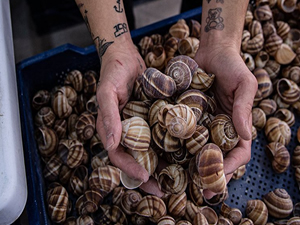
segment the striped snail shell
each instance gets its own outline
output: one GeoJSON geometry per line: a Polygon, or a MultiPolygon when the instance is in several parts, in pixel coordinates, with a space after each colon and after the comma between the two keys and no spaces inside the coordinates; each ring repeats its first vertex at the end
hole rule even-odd
{"type": "Polygon", "coordinates": [[[168,64],[165,70],[165,74],[166,74],[171,77],[175,81],[177,90],[178,93],[182,93],[184,91],[190,86],[192,78],[192,74],[190,69],[188,65],[181,61],[172,61],[172,63],[168,63],[168,64]]]}
{"type": "Polygon", "coordinates": [[[71,176],[70,175],[69,186],[70,190],[74,195],[79,196],[83,194],[88,188],[88,169],[87,167],[83,165],[79,165],[79,166],[75,168],[71,176]]]}
{"type": "Polygon", "coordinates": [[[176,82],[171,77],[166,75],[162,73],[158,70],[154,68],[150,67],[143,72],[142,77],[143,91],[144,89],[145,94],[151,98],[159,99],[163,99],[169,97],[171,97],[176,91],[176,82]]]}
{"type": "Polygon", "coordinates": [[[34,118],[34,124],[39,127],[40,126],[44,125],[48,127],[52,127],[56,119],[56,116],[51,107],[45,106],[38,111],[34,118]]]}
{"type": "Polygon", "coordinates": [[[281,188],[277,188],[274,190],[269,192],[265,195],[263,196],[263,200],[266,205],[268,209],[269,215],[270,215],[276,218],[285,218],[289,216],[292,212],[293,208],[293,202],[290,196],[286,190],[281,188]]]}
{"type": "Polygon", "coordinates": [[[84,141],[88,140],[92,138],[95,132],[95,126],[96,126],[95,122],[95,118],[92,114],[87,111],[80,115],[75,125],[75,129],[77,134],[77,136],[80,140],[84,141]]]}
{"type": "Polygon", "coordinates": [[[122,123],[122,129],[121,142],[120,142],[123,146],[132,150],[145,151],[147,151],[149,148],[151,137],[151,132],[148,123],[143,119],[139,117],[135,116],[128,119],[123,120],[122,123]]]}
{"type": "Polygon", "coordinates": [[[271,142],[279,142],[285,145],[288,145],[291,139],[291,130],[287,123],[283,121],[278,118],[274,117],[269,117],[267,120],[264,130],[268,141],[271,142]]]}
{"type": "Polygon", "coordinates": [[[207,143],[196,156],[196,164],[200,177],[201,184],[203,189],[207,189],[213,191],[211,192],[219,193],[223,193],[226,188],[226,181],[224,172],[223,159],[223,154],[221,150],[217,145],[212,143],[207,143]]]}
{"type": "Polygon", "coordinates": [[[159,70],[162,70],[165,66],[166,54],[164,49],[162,45],[153,45],[152,49],[147,54],[144,60],[147,67],[151,67],[155,68],[159,70]]]}
{"type": "Polygon", "coordinates": [[[188,37],[190,34],[189,28],[184,19],[179,19],[177,22],[170,27],[169,32],[171,36],[176,37],[180,39],[182,39],[188,37]]]}
{"type": "Polygon", "coordinates": [[[270,142],[266,147],[266,153],[268,157],[272,162],[272,167],[276,173],[282,173],[287,170],[290,164],[290,155],[287,149],[282,143],[278,142],[270,142]]]}
{"type": "Polygon", "coordinates": [[[202,69],[198,67],[193,74],[191,84],[190,86],[193,88],[198,89],[201,91],[205,92],[206,91],[211,87],[214,81],[215,77],[215,75],[213,74],[209,74],[205,72],[202,69]]]}
{"type": "MultiPolygon", "coordinates": [[[[246,210],[246,214],[248,218],[252,221],[253,221],[253,224],[266,224],[266,223],[268,219],[268,209],[266,205],[262,200],[256,199],[254,200],[249,200],[247,201],[246,210]]],[[[252,224],[250,223],[245,223],[248,224],[252,224]]]]}
{"type": "Polygon", "coordinates": [[[222,149],[222,151],[227,152],[234,148],[237,144],[239,142],[240,138],[236,131],[232,121],[231,117],[225,114],[219,114],[215,116],[210,125],[210,137],[213,143],[214,143],[222,149]]]}
{"type": "Polygon", "coordinates": [[[46,90],[39,90],[33,97],[32,101],[32,105],[35,110],[39,110],[40,108],[49,104],[51,97],[50,92],[46,90]]]}
{"type": "Polygon", "coordinates": [[[83,77],[82,73],[78,70],[71,70],[67,75],[64,82],[65,85],[70,85],[76,90],[74,91],[80,92],[83,88],[83,77]]]}
{"type": "Polygon", "coordinates": [[[57,150],[59,140],[58,139],[56,132],[51,128],[44,126],[42,126],[38,128],[35,134],[38,146],[39,151],[42,157],[48,158],[55,154],[57,150]]]}
{"type": "Polygon", "coordinates": [[[91,70],[85,72],[83,76],[83,91],[85,94],[94,95],[96,93],[97,83],[97,78],[98,76],[95,71],[91,70]]]}
{"type": "Polygon", "coordinates": [[[103,196],[98,191],[94,190],[87,190],[77,199],[76,204],[76,209],[79,215],[86,215],[97,211],[100,205],[103,201],[103,196]]]}
{"type": "Polygon", "coordinates": [[[277,93],[282,100],[283,101],[288,104],[292,104],[298,101],[300,97],[300,90],[297,84],[293,81],[289,79],[285,78],[280,78],[276,83],[276,87],[277,93]]]}

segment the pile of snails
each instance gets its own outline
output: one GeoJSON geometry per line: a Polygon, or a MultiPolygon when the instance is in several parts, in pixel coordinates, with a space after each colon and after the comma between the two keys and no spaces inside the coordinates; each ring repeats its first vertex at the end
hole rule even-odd
{"type": "MultiPolygon", "coordinates": [[[[197,21],[191,19],[189,25],[182,19],[170,27],[167,35],[155,34],[142,38],[137,46],[148,68],[136,79],[132,97],[121,112],[122,124],[122,137],[120,143],[135,160],[146,169],[164,194],[162,199],[139,190],[141,183],[128,177],[125,173],[110,163],[107,152],[103,147],[95,128],[97,113],[96,91],[98,75],[94,70],[84,71],[72,70],[67,75],[63,85],[54,87],[51,91],[41,90],[36,93],[32,100],[37,147],[43,164],[43,173],[47,186],[46,201],[49,218],[55,223],[68,224],[242,224],[267,224],[269,216],[276,219],[275,224],[300,224],[300,203],[293,204],[291,197],[286,190],[277,188],[265,194],[261,200],[248,200],[244,219],[240,209],[232,208],[224,202],[228,197],[228,193],[222,160],[236,145],[240,139],[235,130],[230,116],[223,114],[215,114],[217,106],[211,87],[214,81],[215,75],[206,73],[193,59],[199,45],[200,30],[201,24],[197,21]],[[203,195],[203,188],[217,193],[213,199],[206,199],[203,195]],[[166,161],[165,168],[158,168],[158,161],[166,161]],[[221,207],[218,215],[213,207],[217,205],[221,207]]],[[[291,127],[295,122],[294,112],[300,113],[300,51],[299,18],[300,4],[292,0],[279,1],[259,0],[254,7],[250,5],[246,15],[241,50],[241,56],[258,81],[258,90],[254,101],[252,135],[254,141],[258,130],[263,130],[269,143],[266,147],[266,153],[272,162],[272,167],[276,173],[283,173],[290,165],[290,154],[286,147],[291,139],[291,127]]],[[[295,170],[295,176],[300,186],[300,144],[293,152],[291,163],[295,170]]],[[[233,174],[233,179],[238,179],[244,175],[246,166],[242,166],[233,174]]]]}

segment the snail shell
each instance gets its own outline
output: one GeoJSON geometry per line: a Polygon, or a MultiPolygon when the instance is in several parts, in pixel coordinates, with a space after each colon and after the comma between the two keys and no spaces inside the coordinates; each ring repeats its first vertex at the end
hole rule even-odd
{"type": "Polygon", "coordinates": [[[93,136],[90,140],[90,145],[89,143],[90,151],[93,156],[98,154],[102,152],[103,150],[104,152],[104,147],[102,142],[101,141],[99,134],[96,131],[95,134],[93,136]]]}
{"type": "Polygon", "coordinates": [[[95,125],[96,127],[95,121],[95,117],[90,113],[86,111],[80,115],[75,125],[77,136],[80,140],[85,141],[91,139],[95,132],[95,125]]]}
{"type": "Polygon", "coordinates": [[[165,113],[164,124],[170,134],[171,135],[178,138],[185,139],[189,138],[192,136],[196,129],[196,119],[195,115],[190,107],[184,104],[176,104],[168,110],[166,114],[165,113]]]}
{"type": "Polygon", "coordinates": [[[205,127],[200,125],[196,125],[196,130],[190,138],[186,139],[185,144],[185,146],[189,152],[190,153],[193,155],[197,154],[201,149],[207,142],[209,138],[209,130],[205,127]]]}
{"type": "Polygon", "coordinates": [[[262,201],[258,199],[254,200],[249,200],[247,201],[246,212],[247,217],[252,221],[253,221],[253,224],[266,224],[266,223],[268,219],[268,209],[265,203],[262,201]]]}
{"type": "Polygon", "coordinates": [[[77,139],[77,135],[75,127],[76,124],[79,116],[78,115],[74,113],[75,114],[72,114],[68,117],[67,122],[68,138],[69,139],[77,139]]]}
{"type": "Polygon", "coordinates": [[[239,225],[254,225],[253,221],[251,219],[247,218],[242,218],[241,223],[240,221],[239,225]]]}
{"type": "Polygon", "coordinates": [[[164,39],[162,35],[157,33],[155,34],[153,34],[149,37],[151,38],[154,45],[162,45],[164,41],[164,39]]]}
{"type": "Polygon", "coordinates": [[[168,211],[172,217],[173,216],[175,218],[179,218],[183,216],[184,216],[186,207],[187,199],[187,197],[186,192],[182,192],[181,194],[171,194],[168,201],[167,206],[168,211]]]}
{"type": "Polygon", "coordinates": [[[283,21],[276,21],[276,25],[275,23],[276,27],[277,33],[284,41],[287,38],[290,30],[290,28],[289,24],[283,21]]]}
{"type": "Polygon", "coordinates": [[[196,117],[196,120],[199,121],[203,114],[204,113],[205,113],[208,107],[208,99],[206,95],[202,92],[199,90],[193,89],[189,89],[181,94],[176,100],[176,103],[179,104],[184,104],[190,107],[193,111],[196,117]]]}
{"type": "Polygon", "coordinates": [[[150,127],[151,127],[158,122],[158,114],[161,108],[162,107],[168,104],[167,100],[159,99],[155,101],[150,107],[148,114],[148,119],[145,121],[149,121],[149,123],[150,127]]]}
{"type": "Polygon", "coordinates": [[[100,205],[101,212],[99,214],[103,216],[98,220],[99,224],[107,224],[105,223],[112,224],[124,224],[126,225],[128,223],[127,220],[125,213],[117,206],[116,205],[110,206],[106,204],[100,205]]]}
{"type": "Polygon", "coordinates": [[[298,217],[300,216],[300,202],[296,202],[298,203],[295,203],[293,210],[293,216],[298,217]]]}
{"type": "Polygon", "coordinates": [[[178,94],[179,93],[181,93],[189,87],[192,79],[192,74],[190,69],[188,65],[181,61],[172,61],[172,63],[168,63],[164,73],[171,77],[175,81],[178,94]]]}
{"type": "Polygon", "coordinates": [[[163,200],[156,196],[152,195],[146,195],[141,199],[136,208],[136,212],[137,214],[145,217],[149,217],[150,220],[156,223],[161,217],[165,216],[167,211],[166,206],[163,200]]]}
{"type": "Polygon", "coordinates": [[[54,124],[53,128],[57,135],[59,139],[64,139],[66,138],[67,130],[67,121],[64,119],[59,119],[55,121],[54,124]]]}
{"type": "Polygon", "coordinates": [[[56,153],[59,141],[56,133],[53,129],[45,126],[42,126],[38,128],[35,134],[35,138],[37,141],[39,151],[42,157],[46,157],[44,158],[50,157],[56,153]]]}
{"type": "Polygon", "coordinates": [[[200,38],[201,28],[201,24],[196,20],[192,19],[189,21],[190,35],[192,37],[200,38]]]}
{"type": "Polygon", "coordinates": [[[257,80],[258,84],[258,90],[260,90],[262,95],[262,98],[267,98],[272,93],[273,89],[273,85],[269,75],[268,74],[266,70],[261,68],[258,68],[254,70],[253,73],[255,76],[257,80]]]}
{"type": "Polygon", "coordinates": [[[179,150],[182,146],[182,142],[180,139],[173,136],[165,129],[161,127],[159,123],[156,123],[152,129],[152,139],[157,146],[161,149],[166,152],[175,152],[179,150]]]}
{"type": "Polygon", "coordinates": [[[291,127],[295,124],[295,117],[294,113],[287,109],[281,108],[282,109],[278,109],[274,114],[274,117],[276,117],[285,122],[291,127]]]}
{"type": "Polygon", "coordinates": [[[269,59],[264,68],[267,72],[268,73],[271,80],[274,80],[278,75],[280,71],[281,65],[274,60],[273,59],[269,59]]]}
{"type": "Polygon", "coordinates": [[[194,224],[209,225],[209,224],[206,218],[202,213],[198,212],[198,214],[197,212],[194,218],[193,223],[194,224]]]}
{"type": "Polygon", "coordinates": [[[276,52],[274,57],[277,62],[282,65],[286,65],[290,63],[295,59],[296,55],[294,51],[292,50],[290,46],[284,43],[283,42],[280,46],[280,47],[276,52]]]}
{"type": "Polygon", "coordinates": [[[178,164],[171,164],[166,167],[167,168],[162,169],[158,176],[158,185],[161,190],[166,193],[173,194],[180,194],[185,191],[188,181],[188,177],[186,172],[182,166],[178,164]]]}
{"type": "Polygon", "coordinates": [[[142,196],[138,191],[134,190],[126,190],[122,196],[121,201],[121,208],[127,215],[131,215],[135,213],[136,208],[139,202],[141,201],[142,197],[142,196]]]}
{"type": "Polygon", "coordinates": [[[281,10],[286,13],[290,13],[294,11],[295,10],[297,1],[295,0],[278,0],[277,3],[277,7],[281,10]]]}
{"type": "Polygon", "coordinates": [[[286,190],[281,188],[277,188],[263,196],[263,200],[266,205],[268,209],[269,215],[270,215],[276,218],[285,218],[289,216],[292,212],[293,208],[293,204],[292,200],[290,196],[286,190]]]}
{"type": "Polygon", "coordinates": [[[300,167],[300,147],[298,144],[294,149],[294,150],[292,154],[291,163],[292,161],[292,166],[295,168],[300,167]]]}
{"type": "Polygon", "coordinates": [[[256,20],[261,21],[267,21],[271,19],[272,19],[272,12],[269,5],[267,4],[263,4],[265,5],[261,5],[255,8],[254,12],[254,16],[256,20]]]}
{"type": "Polygon", "coordinates": [[[52,108],[56,115],[60,118],[67,118],[71,114],[73,109],[72,108],[76,103],[77,98],[77,94],[75,90],[72,87],[68,86],[64,86],[64,87],[57,89],[52,98],[52,108]]]}
{"type": "Polygon", "coordinates": [[[267,117],[268,116],[269,116],[273,114],[277,109],[277,105],[275,101],[275,100],[268,98],[267,99],[263,99],[259,104],[258,107],[262,109],[267,117]]]}
{"type": "Polygon", "coordinates": [[[277,81],[276,86],[277,93],[282,100],[286,103],[288,104],[292,104],[298,101],[300,97],[300,90],[297,84],[293,81],[289,79],[285,78],[282,78],[277,81]]]}
{"type": "Polygon", "coordinates": [[[86,215],[83,215],[79,216],[76,220],[76,224],[81,224],[90,225],[94,225],[94,221],[90,216],[86,215]]]}
{"type": "Polygon", "coordinates": [[[288,145],[290,141],[291,137],[291,130],[287,123],[283,121],[278,118],[275,117],[271,117],[267,119],[267,120],[264,131],[268,141],[271,142],[279,142],[285,145],[288,145]]]}
{"type": "Polygon", "coordinates": [[[200,206],[202,205],[204,201],[202,192],[200,188],[193,182],[191,182],[188,184],[189,188],[189,195],[191,199],[195,205],[200,206]]]}
{"type": "Polygon", "coordinates": [[[184,167],[189,163],[192,156],[188,151],[186,148],[182,148],[177,151],[173,152],[165,152],[164,154],[166,158],[167,162],[169,162],[171,164],[178,164],[184,166],[184,167]]]}
{"type": "Polygon", "coordinates": [[[85,94],[94,95],[95,95],[97,87],[97,78],[98,76],[96,72],[92,70],[88,70],[90,71],[85,72],[83,76],[83,91],[85,94]]]}
{"type": "MultiPolygon", "coordinates": [[[[87,101],[87,96],[82,93],[79,93],[77,96],[77,102],[75,106],[74,105],[73,109],[76,114],[80,114],[87,110],[86,108],[87,106],[86,107],[87,101]]],[[[92,104],[96,104],[96,106],[98,105],[95,103],[92,104]]],[[[97,112],[97,107],[96,109],[97,112]]],[[[93,113],[95,113],[94,111],[93,113]]]]}
{"type": "Polygon", "coordinates": [[[146,121],[148,121],[148,116],[149,108],[150,106],[149,101],[129,101],[125,106],[123,109],[122,114],[124,119],[127,119],[135,116],[140,117],[146,121]]]}
{"type": "Polygon", "coordinates": [[[86,215],[90,213],[93,213],[97,211],[100,205],[103,201],[103,197],[98,191],[94,190],[86,190],[83,195],[80,196],[77,200],[75,206],[76,204],[76,209],[79,215],[86,215]]]}
{"type": "Polygon", "coordinates": [[[82,162],[84,158],[84,154],[85,150],[82,143],[79,141],[74,139],[72,140],[67,139],[63,139],[59,141],[58,150],[58,154],[61,159],[64,163],[65,164],[71,168],[74,168],[80,165],[82,162]]]}
{"type": "Polygon", "coordinates": [[[228,191],[226,187],[225,190],[221,193],[219,193],[215,195],[211,198],[209,199],[205,198],[205,197],[204,195],[204,200],[208,205],[213,206],[219,205],[221,203],[225,201],[228,197],[228,191]]]}
{"type": "Polygon", "coordinates": [[[290,155],[287,149],[282,143],[276,142],[270,142],[266,147],[266,153],[268,157],[272,162],[272,167],[276,173],[282,173],[287,170],[290,164],[290,155]]]}
{"type": "Polygon", "coordinates": [[[257,130],[252,124],[251,134],[252,136],[252,140],[255,140],[257,137],[257,130]]]}
{"type": "Polygon", "coordinates": [[[47,191],[47,192],[48,214],[53,222],[58,223],[64,222],[66,219],[67,212],[69,203],[69,197],[67,191],[63,186],[59,185],[55,187],[47,191]]]}
{"type": "Polygon", "coordinates": [[[240,138],[235,129],[233,123],[231,119],[228,115],[222,114],[217,114],[219,115],[215,116],[210,125],[210,137],[213,143],[214,143],[218,146],[225,152],[227,152],[234,148],[238,142],[240,138]]]}
{"type": "Polygon", "coordinates": [[[202,188],[201,179],[200,175],[199,175],[197,166],[196,161],[196,156],[192,157],[188,166],[188,172],[190,177],[192,181],[198,188],[202,188]]]}
{"type": "Polygon", "coordinates": [[[151,51],[147,53],[144,60],[147,67],[151,67],[155,68],[159,70],[162,70],[165,66],[166,54],[164,49],[162,45],[153,45],[152,49],[151,51]]]}
{"type": "Polygon", "coordinates": [[[126,190],[127,190],[126,188],[122,186],[119,186],[117,187],[113,190],[112,199],[113,206],[114,205],[120,206],[121,204],[122,197],[126,190]]]}
{"type": "Polygon", "coordinates": [[[249,26],[248,30],[244,30],[242,36],[242,48],[243,52],[246,52],[252,55],[254,55],[256,54],[263,49],[264,39],[263,33],[262,31],[262,27],[260,22],[256,20],[254,20],[249,24],[248,28],[249,26]]]}
{"type": "Polygon", "coordinates": [[[189,28],[184,19],[179,19],[175,24],[171,26],[169,30],[169,34],[174,37],[176,37],[180,39],[187,38],[190,34],[189,28]]]}
{"type": "MultiPolygon", "coordinates": [[[[157,222],[157,225],[175,225],[175,219],[172,217],[168,215],[164,215],[166,216],[162,216],[157,222]]],[[[137,223],[136,225],[138,225],[137,223]]]]}
{"type": "Polygon", "coordinates": [[[123,120],[122,123],[122,129],[121,142],[120,142],[123,146],[132,150],[145,151],[147,151],[149,148],[151,137],[150,129],[149,126],[145,120],[139,117],[135,117],[137,116],[131,118],[123,120]]]}
{"type": "Polygon", "coordinates": [[[65,85],[70,85],[76,90],[74,91],[80,92],[83,88],[83,77],[82,73],[78,70],[71,70],[67,75],[64,82],[65,85]]]}
{"type": "Polygon", "coordinates": [[[282,69],[282,77],[289,79],[293,81],[298,84],[300,83],[300,67],[298,66],[288,66],[282,69]]]}
{"type": "Polygon", "coordinates": [[[93,115],[97,115],[98,111],[98,105],[96,95],[93,95],[86,103],[85,108],[87,111],[88,112],[92,114],[93,115]]]}
{"type": "Polygon", "coordinates": [[[164,48],[166,53],[167,58],[173,58],[178,49],[178,44],[180,39],[175,37],[171,37],[169,38],[168,38],[164,44],[164,48]]]}
{"type": "Polygon", "coordinates": [[[269,54],[265,51],[260,51],[255,57],[254,62],[255,60],[255,66],[258,68],[264,68],[269,60],[270,58],[269,54]]]}
{"type": "Polygon", "coordinates": [[[215,77],[215,75],[213,74],[208,74],[201,69],[202,68],[197,68],[193,74],[192,79],[190,86],[193,88],[197,89],[204,92],[208,90],[212,85],[214,81],[215,77]]]}
{"type": "Polygon", "coordinates": [[[103,167],[99,167],[93,170],[89,178],[89,187],[93,190],[99,191],[104,198],[106,196],[115,188],[120,185],[120,171],[119,169],[115,167],[110,165],[107,165],[103,167]]]}
{"type": "Polygon", "coordinates": [[[143,85],[143,89],[146,95],[150,97],[150,98],[163,99],[169,97],[171,97],[176,91],[176,82],[171,77],[166,75],[162,73],[158,70],[150,67],[146,69],[142,75],[143,79],[142,81],[143,85]]]}
{"type": "MultiPolygon", "coordinates": [[[[276,93],[275,93],[272,98],[273,98],[273,101],[274,99],[277,105],[277,108],[287,108],[291,105],[289,104],[284,102],[280,96],[276,93]]],[[[292,103],[293,109],[294,107],[297,111],[297,102],[293,104],[292,103]]]]}
{"type": "Polygon", "coordinates": [[[143,89],[143,77],[142,75],[138,75],[134,83],[133,91],[133,95],[136,100],[142,100],[140,101],[148,100],[148,96],[146,94],[143,89]]]}
{"type": "Polygon", "coordinates": [[[220,212],[223,217],[224,215],[224,218],[228,218],[229,220],[233,222],[233,224],[239,224],[242,218],[242,214],[240,210],[237,208],[233,208],[228,205],[224,202],[223,202],[221,206],[221,212],[220,212]]]}
{"type": "Polygon", "coordinates": [[[51,107],[45,106],[40,109],[35,116],[34,120],[34,124],[38,127],[44,125],[48,127],[52,127],[56,119],[56,116],[51,107]]]}
{"type": "Polygon", "coordinates": [[[71,191],[74,195],[79,196],[81,195],[87,190],[88,186],[88,168],[83,165],[79,165],[79,166],[75,168],[71,176],[70,177],[69,186],[71,191]]]}
{"type": "Polygon", "coordinates": [[[278,35],[276,34],[278,33],[274,33],[270,35],[269,36],[269,37],[265,39],[264,46],[265,51],[271,56],[275,56],[276,53],[281,46],[283,42],[282,38],[278,35]]]}
{"type": "Polygon", "coordinates": [[[254,17],[252,11],[253,10],[247,9],[245,17],[244,25],[245,27],[249,26],[249,25],[253,20],[254,17]]]}
{"type": "Polygon", "coordinates": [[[55,154],[49,159],[45,165],[43,172],[44,178],[50,181],[54,181],[57,180],[58,177],[61,169],[62,163],[62,162],[59,156],[55,154]]]}
{"type": "Polygon", "coordinates": [[[33,97],[32,101],[32,105],[35,110],[38,110],[44,106],[48,105],[50,101],[51,96],[49,92],[50,91],[44,90],[39,90],[33,97]]]}
{"type": "Polygon", "coordinates": [[[199,208],[200,209],[200,213],[202,213],[205,217],[207,220],[208,224],[217,224],[218,218],[218,216],[214,209],[208,206],[204,206],[199,208]]]}
{"type": "Polygon", "coordinates": [[[287,225],[295,225],[300,224],[300,217],[299,217],[293,216],[295,217],[291,217],[287,222],[287,225]]]}
{"type": "Polygon", "coordinates": [[[219,216],[218,223],[218,225],[232,225],[234,224],[230,221],[232,220],[229,220],[229,219],[222,216],[219,216]]]}
{"type": "Polygon", "coordinates": [[[72,169],[66,165],[64,163],[61,167],[59,175],[59,182],[62,184],[67,185],[67,184],[69,181],[70,177],[72,174],[74,169],[72,169]]]}
{"type": "Polygon", "coordinates": [[[188,38],[180,39],[180,40],[178,44],[178,52],[182,55],[186,55],[192,58],[194,58],[195,55],[198,49],[199,45],[200,42],[198,38],[194,37],[186,37],[188,38]]]}
{"type": "Polygon", "coordinates": [[[265,126],[266,122],[267,118],[266,120],[266,115],[264,111],[260,108],[253,108],[252,111],[252,125],[258,130],[262,130],[265,126]]]}
{"type": "Polygon", "coordinates": [[[102,151],[96,155],[92,157],[91,162],[91,166],[94,170],[95,169],[98,167],[105,166],[109,164],[110,162],[108,155],[108,152],[105,150],[102,151]]]}
{"type": "Polygon", "coordinates": [[[145,37],[142,37],[138,44],[140,47],[140,51],[142,56],[145,57],[150,50],[151,52],[151,50],[153,46],[153,42],[152,38],[148,36],[143,36],[145,37]]]}
{"type": "MultiPolygon", "coordinates": [[[[242,58],[249,70],[252,71],[254,70],[256,65],[255,64],[255,60],[251,54],[247,53],[241,53],[242,58]]],[[[257,56],[259,54],[258,52],[257,56]]]]}
{"type": "Polygon", "coordinates": [[[243,165],[241,166],[234,171],[232,178],[236,180],[240,179],[245,173],[246,171],[246,165],[243,165]]]}
{"type": "MultiPolygon", "coordinates": [[[[196,69],[198,68],[198,65],[196,61],[190,57],[185,55],[179,55],[173,58],[168,61],[168,64],[171,64],[175,62],[180,61],[186,64],[190,69],[192,74],[194,74],[196,69]]],[[[167,66],[168,68],[168,65],[167,66]]]]}
{"type": "Polygon", "coordinates": [[[196,164],[198,172],[199,172],[201,184],[203,189],[207,189],[213,191],[211,192],[219,193],[223,193],[226,188],[226,181],[224,172],[223,159],[223,154],[221,150],[217,145],[212,143],[207,143],[196,156],[196,164]]]}

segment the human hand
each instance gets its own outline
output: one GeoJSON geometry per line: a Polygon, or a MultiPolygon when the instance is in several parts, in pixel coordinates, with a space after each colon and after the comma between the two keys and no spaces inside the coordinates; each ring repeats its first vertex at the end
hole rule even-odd
{"type": "MultiPolygon", "coordinates": [[[[253,74],[249,70],[240,56],[239,50],[233,47],[224,45],[218,47],[214,46],[213,48],[200,46],[194,60],[200,65],[198,66],[208,73],[212,73],[216,75],[212,89],[218,105],[218,113],[225,113],[231,116],[237,132],[240,135],[241,139],[236,147],[228,153],[224,159],[224,170],[227,182],[229,182],[233,172],[239,167],[248,163],[251,157],[251,147],[252,107],[255,94],[257,90],[257,81],[253,74]]],[[[208,191],[204,192],[206,198],[211,198],[214,194],[208,191]]]]}
{"type": "Polygon", "coordinates": [[[125,148],[119,145],[122,131],[120,112],[130,98],[136,77],[144,71],[146,67],[143,60],[133,44],[124,44],[120,46],[113,43],[107,50],[101,61],[101,67],[99,83],[98,83],[96,96],[98,104],[98,113],[96,127],[104,146],[107,151],[111,162],[129,176],[136,179],[146,182],[149,178],[148,172],[133,159],[130,155],[125,152],[125,148]]]}

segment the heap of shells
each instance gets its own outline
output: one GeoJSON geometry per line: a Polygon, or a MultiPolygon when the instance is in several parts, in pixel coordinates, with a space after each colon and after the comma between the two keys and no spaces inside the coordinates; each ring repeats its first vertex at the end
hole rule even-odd
{"type": "MultiPolygon", "coordinates": [[[[37,148],[43,164],[43,172],[47,188],[46,199],[49,218],[55,223],[68,224],[240,224],[266,224],[270,215],[278,220],[277,224],[299,224],[299,203],[294,205],[286,190],[277,188],[265,194],[261,200],[249,200],[243,216],[240,209],[230,207],[224,201],[229,197],[224,172],[223,159],[237,144],[239,139],[229,115],[223,114],[215,114],[217,106],[211,87],[214,81],[215,75],[206,73],[193,59],[199,45],[200,23],[195,20],[186,21],[182,19],[170,27],[167,35],[155,34],[142,38],[137,46],[148,68],[136,79],[132,97],[121,112],[122,124],[122,137],[120,143],[135,160],[146,169],[164,194],[162,199],[139,190],[140,183],[127,176],[124,172],[112,165],[95,129],[97,116],[96,90],[98,75],[94,70],[85,71],[73,70],[68,72],[63,84],[55,87],[51,90],[39,90],[34,96],[32,100],[37,148]],[[205,188],[217,194],[213,199],[207,199],[202,195],[205,188]],[[163,169],[158,167],[158,161],[165,161],[166,165],[163,169]],[[220,206],[220,214],[216,213],[215,206],[220,206]]],[[[295,176],[300,185],[300,177],[299,146],[294,150],[291,161],[287,146],[291,138],[291,127],[295,122],[294,112],[300,113],[300,91],[299,87],[300,79],[299,9],[300,5],[293,1],[274,1],[262,0],[256,2],[255,6],[250,5],[246,15],[241,50],[241,55],[249,69],[253,72],[259,84],[253,107],[253,141],[258,130],[264,130],[269,143],[266,147],[266,153],[275,172],[282,173],[291,165],[295,168],[295,176]]],[[[233,179],[239,179],[244,175],[246,167],[242,166],[233,174],[233,179]]]]}

